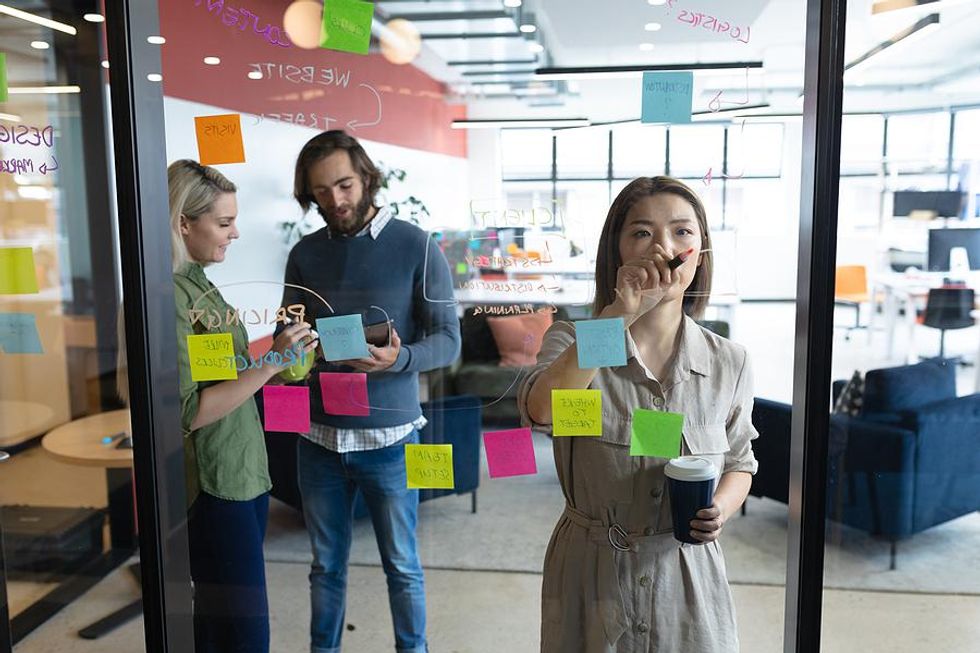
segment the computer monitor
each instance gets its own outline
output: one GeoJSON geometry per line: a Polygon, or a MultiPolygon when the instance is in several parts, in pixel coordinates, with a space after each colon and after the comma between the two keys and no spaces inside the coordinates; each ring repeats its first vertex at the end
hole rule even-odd
{"type": "Polygon", "coordinates": [[[931,211],[936,213],[937,217],[951,218],[959,216],[964,206],[965,194],[960,191],[894,191],[893,216],[907,216],[914,211],[931,211]]]}
{"type": "Polygon", "coordinates": [[[933,271],[949,271],[950,250],[956,247],[961,247],[966,249],[971,270],[980,270],[980,228],[945,228],[929,230],[928,259],[928,270],[933,271]]]}

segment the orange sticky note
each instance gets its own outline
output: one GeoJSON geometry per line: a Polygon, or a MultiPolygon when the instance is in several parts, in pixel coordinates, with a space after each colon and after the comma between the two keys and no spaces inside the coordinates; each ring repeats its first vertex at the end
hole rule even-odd
{"type": "Polygon", "coordinates": [[[195,127],[199,151],[200,164],[209,165],[236,163],[245,163],[245,155],[241,129],[240,114],[221,114],[223,115],[203,116],[195,117],[195,127]]]}
{"type": "Polygon", "coordinates": [[[0,294],[6,295],[19,294],[35,294],[39,292],[32,249],[28,247],[5,247],[0,249],[0,294]]]}

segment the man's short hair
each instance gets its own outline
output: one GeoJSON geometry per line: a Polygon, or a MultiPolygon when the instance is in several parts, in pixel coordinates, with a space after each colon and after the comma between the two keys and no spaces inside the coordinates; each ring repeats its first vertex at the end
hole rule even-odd
{"type": "Polygon", "coordinates": [[[364,186],[364,192],[374,206],[376,195],[381,185],[381,173],[367,154],[356,138],[352,137],[342,130],[329,130],[321,133],[309,140],[303,147],[297,158],[294,182],[294,197],[305,213],[316,202],[310,187],[308,176],[309,169],[317,162],[339,150],[348,151],[353,168],[360,177],[364,186]]]}

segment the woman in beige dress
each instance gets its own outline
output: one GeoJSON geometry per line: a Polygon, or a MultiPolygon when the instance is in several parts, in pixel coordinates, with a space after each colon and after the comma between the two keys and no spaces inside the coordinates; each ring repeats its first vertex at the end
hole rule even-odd
{"type": "Polygon", "coordinates": [[[751,423],[753,396],[749,362],[745,349],[700,327],[693,319],[702,316],[711,289],[710,237],[704,207],[695,193],[680,181],[667,177],[637,178],[620,193],[609,210],[598,247],[593,315],[599,318],[623,317],[626,327],[627,365],[613,368],[579,369],[573,324],[558,321],[547,331],[536,365],[521,387],[519,402],[525,424],[550,430],[552,389],[598,389],[602,391],[602,435],[598,437],[554,437],[554,457],[567,505],[553,532],[544,563],[541,652],[550,653],[714,653],[738,651],[734,608],[719,540],[725,522],[744,502],[757,467],[750,441],[758,436],[751,423]],[[684,414],[682,453],[707,457],[715,463],[720,475],[712,506],[698,512],[689,529],[699,544],[684,544],[674,539],[664,471],[666,458],[630,456],[631,419],[636,408],[684,414]],[[692,252],[677,269],[669,269],[668,260],[693,248],[692,252]]]}

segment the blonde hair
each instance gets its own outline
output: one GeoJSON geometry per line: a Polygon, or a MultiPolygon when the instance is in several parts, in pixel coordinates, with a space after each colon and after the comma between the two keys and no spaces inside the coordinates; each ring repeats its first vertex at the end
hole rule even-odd
{"type": "Polygon", "coordinates": [[[168,180],[172,249],[172,264],[174,272],[191,260],[180,230],[181,215],[192,222],[211,210],[215,200],[221,193],[233,193],[237,191],[236,185],[214,168],[189,159],[174,161],[168,168],[168,180]]]}

